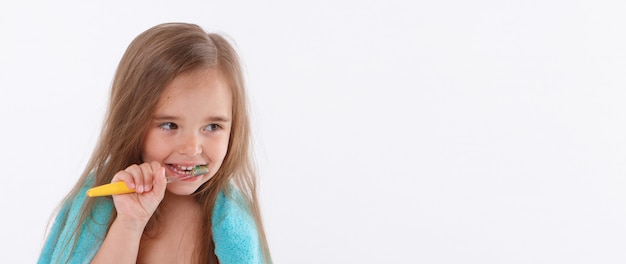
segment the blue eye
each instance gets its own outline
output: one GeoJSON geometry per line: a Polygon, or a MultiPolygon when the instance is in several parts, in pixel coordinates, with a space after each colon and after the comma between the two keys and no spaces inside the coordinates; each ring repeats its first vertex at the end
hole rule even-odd
{"type": "Polygon", "coordinates": [[[164,123],[163,123],[158,126],[164,130],[170,130],[177,129],[178,127],[175,123],[168,122],[164,123]]]}
{"type": "Polygon", "coordinates": [[[211,124],[207,126],[203,129],[206,131],[215,131],[220,129],[221,127],[219,125],[215,124],[211,124]]]}

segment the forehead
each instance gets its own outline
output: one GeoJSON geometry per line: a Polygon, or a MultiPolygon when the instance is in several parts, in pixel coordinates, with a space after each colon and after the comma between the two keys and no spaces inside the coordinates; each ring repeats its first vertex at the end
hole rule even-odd
{"type": "Polygon", "coordinates": [[[181,115],[189,111],[193,112],[200,111],[206,113],[225,115],[229,117],[232,111],[232,93],[230,87],[221,73],[217,70],[209,68],[182,73],[175,77],[165,88],[158,101],[156,111],[157,113],[167,111],[171,114],[177,113],[181,115]]]}

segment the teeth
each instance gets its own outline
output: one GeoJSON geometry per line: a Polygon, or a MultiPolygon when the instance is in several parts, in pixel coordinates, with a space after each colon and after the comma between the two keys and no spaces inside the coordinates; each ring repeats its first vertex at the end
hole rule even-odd
{"type": "Polygon", "coordinates": [[[170,166],[176,173],[181,174],[188,174],[192,173],[192,172],[195,167],[196,166],[189,166],[177,165],[173,164],[170,166]]]}
{"type": "Polygon", "coordinates": [[[176,173],[181,174],[192,174],[197,166],[188,166],[173,164],[170,165],[170,166],[176,173]]]}

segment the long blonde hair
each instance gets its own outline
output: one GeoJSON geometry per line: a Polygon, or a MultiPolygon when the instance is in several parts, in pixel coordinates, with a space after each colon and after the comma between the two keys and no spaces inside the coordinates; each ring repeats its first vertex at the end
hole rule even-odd
{"type": "MultiPolygon", "coordinates": [[[[256,187],[256,174],[251,157],[250,128],[242,69],[236,52],[226,39],[217,34],[208,34],[197,25],[184,23],[165,23],[153,27],[138,35],[131,43],[120,61],[113,81],[109,105],[98,144],[78,182],[64,201],[72,201],[84,187],[90,174],[95,174],[94,186],[109,183],[116,172],[124,169],[133,164],[142,163],[141,152],[148,125],[160,95],[168,84],[179,74],[208,67],[218,70],[230,86],[233,98],[232,123],[228,151],[220,168],[212,178],[198,189],[194,196],[203,209],[202,215],[203,221],[198,260],[202,263],[217,263],[211,229],[211,217],[216,198],[220,191],[229,192],[227,186],[232,185],[242,194],[256,223],[264,259],[268,263],[272,263],[261,218],[256,187]]],[[[99,198],[86,201],[78,222],[82,223],[90,217],[97,203],[109,198],[99,198]]],[[[108,223],[109,228],[115,216],[115,210],[108,223]]],[[[81,231],[78,226],[74,236],[79,236],[81,231]]],[[[154,216],[149,225],[155,221],[154,216]]]]}

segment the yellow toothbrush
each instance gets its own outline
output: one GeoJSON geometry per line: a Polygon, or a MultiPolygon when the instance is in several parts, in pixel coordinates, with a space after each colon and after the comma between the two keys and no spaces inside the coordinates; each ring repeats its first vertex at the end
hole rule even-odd
{"type": "MultiPolygon", "coordinates": [[[[135,193],[135,190],[129,188],[123,181],[118,181],[120,182],[116,182],[95,187],[87,190],[86,195],[89,197],[106,196],[111,195],[131,193],[135,193]]],[[[192,169],[190,174],[184,177],[170,176],[167,177],[167,183],[179,181],[206,174],[210,171],[206,165],[197,165],[192,169]]]]}

